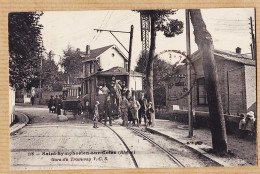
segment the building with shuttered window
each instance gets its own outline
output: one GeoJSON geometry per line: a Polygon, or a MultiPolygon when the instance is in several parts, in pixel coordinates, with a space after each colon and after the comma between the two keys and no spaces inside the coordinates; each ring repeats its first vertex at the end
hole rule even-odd
{"type": "MultiPolygon", "coordinates": [[[[216,63],[217,72],[218,76],[218,83],[221,95],[224,114],[230,114],[235,115],[238,113],[245,113],[249,111],[254,111],[256,114],[256,61],[252,59],[249,55],[242,54],[239,52],[230,52],[226,51],[214,50],[214,55],[216,63]]],[[[197,111],[203,111],[208,112],[208,103],[206,90],[204,89],[205,81],[202,63],[202,56],[201,52],[197,51],[191,55],[191,59],[193,63],[193,66],[191,74],[192,90],[191,89],[192,96],[192,100],[193,108],[197,111]]],[[[188,107],[187,102],[187,96],[183,97],[187,92],[187,77],[186,79],[187,69],[185,65],[179,67],[177,75],[181,75],[185,78],[173,78],[173,80],[168,83],[166,95],[167,95],[166,104],[169,110],[172,110],[172,108],[183,110],[187,110],[188,107]]]]}

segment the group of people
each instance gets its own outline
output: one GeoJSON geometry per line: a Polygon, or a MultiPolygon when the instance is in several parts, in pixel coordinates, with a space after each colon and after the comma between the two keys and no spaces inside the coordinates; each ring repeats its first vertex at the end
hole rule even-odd
{"type": "Polygon", "coordinates": [[[49,112],[54,113],[58,114],[56,115],[61,115],[62,103],[62,96],[60,96],[56,95],[55,99],[52,95],[48,103],[49,112]]]}
{"type": "MultiPolygon", "coordinates": [[[[151,121],[151,114],[154,113],[152,102],[148,103],[146,97],[145,99],[144,93],[142,93],[140,99],[138,100],[137,101],[135,95],[132,95],[132,97],[129,97],[128,93],[124,93],[121,95],[123,96],[118,99],[118,109],[119,107],[118,113],[121,117],[122,121],[122,126],[127,126],[132,122],[133,125],[137,124],[138,128],[141,123],[142,118],[144,119],[144,123],[146,126],[150,126],[152,122],[151,121]]],[[[103,112],[104,118],[104,122],[105,126],[109,120],[109,125],[112,126],[112,114],[113,116],[115,110],[113,110],[113,102],[112,94],[108,93],[104,102],[104,114],[103,112]]],[[[99,112],[99,106],[100,102],[96,100],[96,102],[93,114],[94,128],[97,128],[97,123],[99,119],[100,121],[99,112]]]]}
{"type": "Polygon", "coordinates": [[[246,114],[241,114],[239,115],[240,117],[239,127],[240,137],[244,138],[242,137],[253,136],[256,132],[256,120],[254,114],[254,112],[252,111],[250,111],[246,114]]]}

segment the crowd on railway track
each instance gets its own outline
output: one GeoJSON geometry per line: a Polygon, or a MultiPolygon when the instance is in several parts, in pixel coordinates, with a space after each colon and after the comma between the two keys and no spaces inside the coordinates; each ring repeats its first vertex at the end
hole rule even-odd
{"type": "MultiPolygon", "coordinates": [[[[92,119],[94,123],[93,128],[98,128],[97,122],[103,122],[106,126],[108,121],[110,127],[112,125],[112,121],[114,118],[115,114],[122,119],[122,126],[128,126],[131,124],[138,127],[142,124],[142,118],[144,121],[144,125],[149,127],[152,123],[151,118],[151,114],[155,112],[153,108],[153,102],[148,102],[145,93],[141,93],[138,101],[134,92],[132,93],[123,86],[115,82],[111,82],[112,90],[106,90],[105,95],[103,91],[102,94],[106,96],[103,104],[104,107],[102,111],[100,109],[100,104],[102,101],[95,100],[95,104],[94,109],[91,109],[90,103],[87,99],[84,104],[79,98],[75,110],[77,111],[74,114],[80,115],[84,118],[92,119]]],[[[62,105],[62,96],[55,95],[57,97],[51,96],[48,103],[49,112],[54,113],[61,116],[62,105]]]]}

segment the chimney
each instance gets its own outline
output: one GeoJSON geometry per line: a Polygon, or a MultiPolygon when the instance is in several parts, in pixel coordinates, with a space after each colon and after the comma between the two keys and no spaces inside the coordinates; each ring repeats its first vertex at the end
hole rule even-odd
{"type": "Polygon", "coordinates": [[[86,55],[90,55],[90,45],[86,45],[86,55]]]}
{"type": "Polygon", "coordinates": [[[236,53],[239,54],[241,54],[241,48],[239,47],[236,48],[236,53]]]}

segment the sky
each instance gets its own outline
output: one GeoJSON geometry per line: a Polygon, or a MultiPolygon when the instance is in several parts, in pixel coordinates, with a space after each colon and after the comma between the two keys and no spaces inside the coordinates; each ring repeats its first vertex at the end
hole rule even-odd
{"type": "MultiPolygon", "coordinates": [[[[90,45],[91,49],[99,48],[113,44],[117,45],[122,52],[127,56],[129,55],[124,49],[109,32],[105,32],[97,33],[94,29],[114,30],[125,31],[130,31],[130,26],[134,24],[134,30],[132,56],[132,63],[131,68],[134,69],[142,48],[140,26],[140,13],[128,10],[97,10],[95,11],[45,11],[43,15],[40,19],[40,22],[43,26],[42,34],[43,42],[46,52],[53,51],[55,55],[55,61],[58,63],[63,54],[63,52],[69,45],[74,48],[78,48],[82,51],[85,51],[86,45],[90,45]]],[[[236,47],[242,48],[242,53],[244,54],[251,53],[250,43],[252,42],[250,31],[249,18],[252,17],[254,22],[254,8],[219,8],[217,9],[201,9],[203,19],[213,39],[214,48],[217,49],[235,52],[236,47]]],[[[171,38],[165,38],[162,32],[157,32],[156,45],[156,53],[160,53],[164,50],[175,50],[186,51],[186,39],[185,16],[185,10],[181,9],[171,18],[177,19],[184,22],[184,29],[182,34],[171,38]]],[[[129,34],[125,33],[114,33],[123,45],[128,49],[129,47],[129,34]]],[[[197,46],[194,40],[193,29],[191,24],[191,52],[193,53],[197,50],[197,46]]]]}

